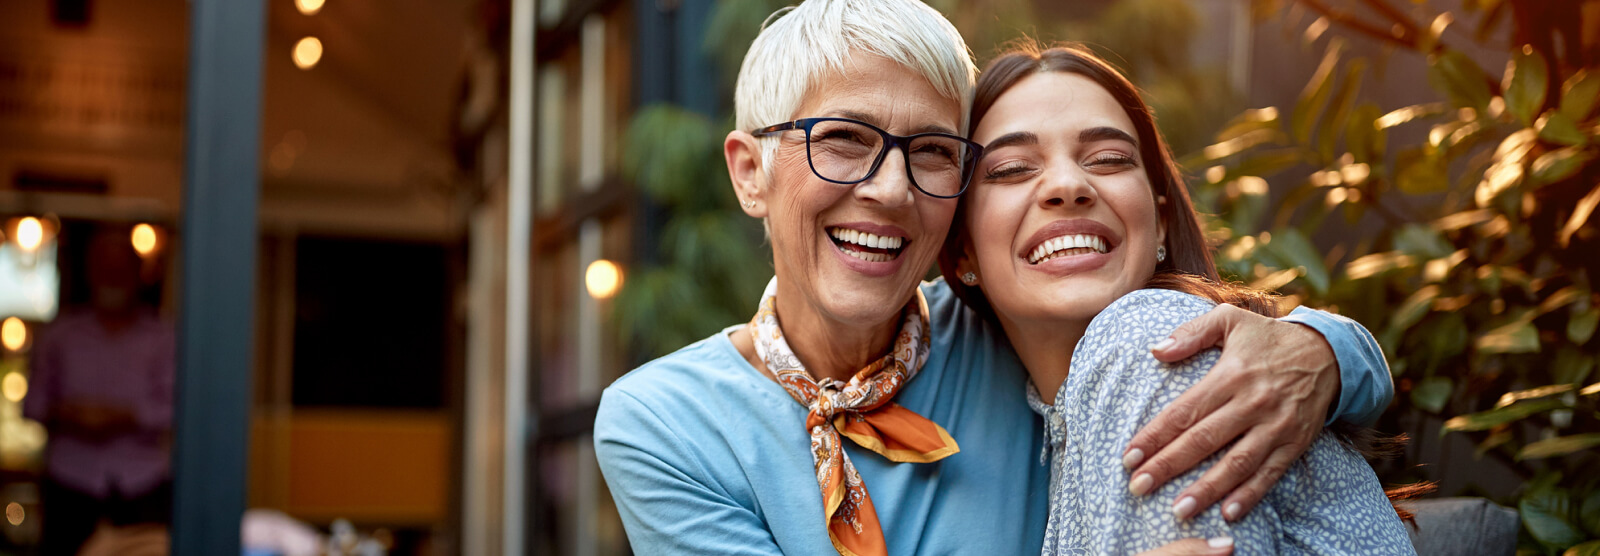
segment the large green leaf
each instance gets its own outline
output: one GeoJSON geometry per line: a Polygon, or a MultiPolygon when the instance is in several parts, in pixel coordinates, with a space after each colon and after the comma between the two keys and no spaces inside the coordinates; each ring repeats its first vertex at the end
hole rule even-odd
{"type": "Polygon", "coordinates": [[[1596,487],[1591,489],[1580,506],[1579,516],[1582,527],[1595,537],[1600,537],[1600,487],[1596,487]]]}
{"type": "Polygon", "coordinates": [[[1415,406],[1432,413],[1438,413],[1443,409],[1450,396],[1452,389],[1452,382],[1448,378],[1440,376],[1432,376],[1424,379],[1416,384],[1410,393],[1410,399],[1415,406]]]}
{"type": "Polygon", "coordinates": [[[1539,118],[1535,125],[1538,130],[1540,138],[1555,143],[1572,146],[1580,146],[1589,142],[1592,135],[1580,129],[1574,121],[1562,112],[1552,111],[1539,118]]]}
{"type": "Polygon", "coordinates": [[[1356,58],[1347,63],[1345,73],[1330,101],[1327,110],[1318,121],[1318,129],[1316,141],[1317,150],[1325,160],[1333,159],[1338,132],[1343,128],[1347,118],[1356,100],[1367,65],[1366,59],[1356,58]]]}
{"type": "Polygon", "coordinates": [[[1501,326],[1484,333],[1476,340],[1476,348],[1481,353],[1537,353],[1540,349],[1537,328],[1529,321],[1516,321],[1501,326]]]}
{"type": "Polygon", "coordinates": [[[1323,262],[1321,253],[1302,232],[1294,228],[1284,228],[1274,232],[1271,241],[1264,246],[1265,251],[1273,255],[1282,268],[1303,268],[1302,276],[1313,291],[1320,295],[1326,293],[1329,285],[1329,275],[1323,262]]]}
{"type": "Polygon", "coordinates": [[[1449,183],[1446,162],[1443,157],[1432,155],[1429,148],[1413,148],[1400,151],[1396,156],[1397,173],[1396,184],[1401,191],[1408,194],[1417,195],[1442,192],[1449,188],[1449,183]]]}
{"type": "Polygon", "coordinates": [[[1330,43],[1321,62],[1297,100],[1296,106],[1291,118],[1291,134],[1299,144],[1309,144],[1313,126],[1331,94],[1333,82],[1333,73],[1338,64],[1342,49],[1340,43],[1336,41],[1330,43]]]}
{"type": "Polygon", "coordinates": [[[1525,125],[1531,125],[1534,119],[1542,110],[1545,100],[1549,75],[1548,65],[1543,56],[1525,44],[1512,58],[1508,63],[1503,84],[1504,96],[1507,109],[1525,125]]]}
{"type": "Polygon", "coordinates": [[[1561,348],[1551,366],[1551,372],[1554,384],[1578,385],[1587,379],[1595,364],[1594,357],[1571,345],[1566,345],[1561,348]]]}
{"type": "Polygon", "coordinates": [[[1446,421],[1443,428],[1445,432],[1458,431],[1479,431],[1519,420],[1540,413],[1568,407],[1562,400],[1553,398],[1541,398],[1487,411],[1454,417],[1446,421]]]}
{"type": "Polygon", "coordinates": [[[1584,433],[1541,440],[1525,445],[1516,456],[1518,460],[1533,459],[1561,456],[1589,449],[1600,445],[1600,433],[1584,433]]]}
{"type": "Polygon", "coordinates": [[[1595,158],[1595,153],[1580,147],[1565,147],[1541,154],[1532,164],[1530,176],[1535,187],[1546,185],[1562,181],[1576,174],[1587,164],[1595,158]]]}
{"type": "Polygon", "coordinates": [[[1591,73],[1586,70],[1580,70],[1565,82],[1563,86],[1559,110],[1563,115],[1575,122],[1585,121],[1589,117],[1600,98],[1600,74],[1591,73]]]}
{"type": "Polygon", "coordinates": [[[1460,52],[1452,49],[1447,49],[1430,57],[1429,80],[1435,89],[1445,92],[1455,106],[1472,108],[1480,113],[1485,113],[1492,95],[1489,78],[1471,58],[1460,52]]]}
{"type": "Polygon", "coordinates": [[[1454,247],[1440,232],[1425,224],[1407,224],[1396,233],[1393,241],[1395,248],[1402,252],[1425,260],[1449,257],[1455,251],[1454,247]]]}
{"type": "Polygon", "coordinates": [[[1386,149],[1387,130],[1377,127],[1375,122],[1380,117],[1381,109],[1375,104],[1368,102],[1360,105],[1349,115],[1346,126],[1345,136],[1347,151],[1353,154],[1355,162],[1362,163],[1381,161],[1386,149]]]}
{"type": "Polygon", "coordinates": [[[1591,307],[1589,310],[1574,314],[1568,322],[1566,333],[1569,340],[1576,344],[1584,344],[1593,336],[1600,321],[1600,307],[1591,307]]]}
{"type": "Polygon", "coordinates": [[[1584,540],[1586,536],[1569,520],[1572,516],[1571,497],[1568,490],[1553,486],[1530,489],[1519,502],[1519,508],[1524,525],[1529,533],[1547,549],[1562,550],[1576,545],[1584,540]]]}

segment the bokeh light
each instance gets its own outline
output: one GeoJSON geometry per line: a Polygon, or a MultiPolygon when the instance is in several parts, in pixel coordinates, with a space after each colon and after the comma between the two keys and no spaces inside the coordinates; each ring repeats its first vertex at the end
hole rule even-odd
{"type": "Polygon", "coordinates": [[[0,379],[0,394],[3,394],[4,398],[14,403],[21,402],[28,392],[28,380],[21,374],[16,372],[6,373],[4,379],[0,379]]]}
{"type": "Polygon", "coordinates": [[[131,242],[134,249],[142,256],[148,256],[156,250],[157,244],[157,236],[155,230],[151,225],[144,223],[140,223],[135,226],[131,233],[131,242]]]}
{"type": "Polygon", "coordinates": [[[305,15],[315,15],[323,6],[326,0],[296,0],[295,5],[299,12],[305,15]]]}
{"type": "Polygon", "coordinates": [[[30,216],[21,219],[17,226],[16,239],[18,244],[23,250],[32,251],[38,248],[43,243],[43,228],[41,222],[36,218],[30,216]]]}
{"type": "Polygon", "coordinates": [[[0,325],[0,345],[11,351],[20,351],[26,343],[27,337],[27,330],[25,325],[18,317],[8,317],[0,325]]]}
{"type": "Polygon", "coordinates": [[[596,299],[608,299],[615,295],[620,286],[623,279],[621,269],[614,263],[608,260],[601,259],[593,262],[587,268],[585,279],[585,283],[589,294],[596,299]]]}
{"type": "Polygon", "coordinates": [[[304,70],[308,70],[315,66],[320,60],[323,54],[323,46],[320,40],[315,37],[308,36],[299,40],[294,47],[292,56],[294,62],[297,67],[304,70]]]}
{"type": "Polygon", "coordinates": [[[21,505],[15,502],[10,502],[6,508],[6,517],[9,523],[14,526],[20,525],[25,520],[25,511],[21,505]]]}

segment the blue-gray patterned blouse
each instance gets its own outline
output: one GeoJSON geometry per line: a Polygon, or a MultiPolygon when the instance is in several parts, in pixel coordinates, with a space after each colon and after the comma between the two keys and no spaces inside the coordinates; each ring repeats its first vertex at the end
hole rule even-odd
{"type": "Polygon", "coordinates": [[[1375,474],[1363,458],[1325,431],[1245,519],[1228,524],[1215,504],[1185,522],[1178,522],[1170,511],[1178,494],[1219,461],[1216,455],[1144,498],[1128,493],[1129,475],[1121,464],[1121,455],[1137,430],[1198,380],[1216,363],[1220,352],[1214,348],[1176,365],[1156,361],[1147,349],[1182,323],[1204,314],[1215,305],[1209,300],[1174,291],[1147,289],[1130,293],[1116,301],[1094,319],[1073,354],[1070,372],[1051,406],[1044,405],[1030,383],[1028,394],[1030,405],[1044,417],[1051,481],[1048,522],[1042,555],[1134,554],[1186,538],[1232,536],[1237,554],[1415,555],[1403,525],[1390,505],[1375,474]]]}

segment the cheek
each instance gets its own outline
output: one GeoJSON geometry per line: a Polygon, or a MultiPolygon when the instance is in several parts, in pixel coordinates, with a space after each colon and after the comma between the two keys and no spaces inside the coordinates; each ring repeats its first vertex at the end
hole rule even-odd
{"type": "Polygon", "coordinates": [[[1011,243],[1015,240],[1016,226],[1025,215],[1026,207],[1018,204],[1015,199],[1010,199],[1005,190],[988,190],[974,196],[966,214],[966,224],[977,255],[979,267],[1000,268],[1009,256],[1011,243]]]}

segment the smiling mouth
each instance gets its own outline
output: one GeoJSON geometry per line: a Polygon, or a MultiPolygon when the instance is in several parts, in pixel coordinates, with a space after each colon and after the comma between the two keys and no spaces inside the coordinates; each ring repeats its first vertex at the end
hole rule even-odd
{"type": "Polygon", "coordinates": [[[1027,259],[1030,264],[1035,265],[1058,258],[1077,256],[1099,253],[1103,254],[1109,252],[1108,243],[1105,238],[1096,235],[1086,234],[1075,234],[1053,238],[1045,241],[1031,251],[1027,259]]]}
{"type": "Polygon", "coordinates": [[[837,227],[829,227],[827,231],[834,244],[844,253],[867,262],[889,262],[898,257],[909,243],[909,239],[901,237],[881,236],[847,228],[837,227]]]}

